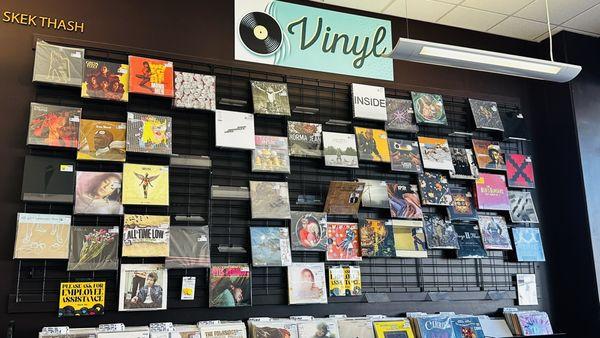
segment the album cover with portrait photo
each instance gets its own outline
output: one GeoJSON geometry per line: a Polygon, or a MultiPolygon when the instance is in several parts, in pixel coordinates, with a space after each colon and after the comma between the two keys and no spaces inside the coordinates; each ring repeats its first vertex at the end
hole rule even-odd
{"type": "Polygon", "coordinates": [[[209,286],[209,307],[229,307],[252,306],[252,299],[251,270],[247,264],[240,263],[232,264],[212,264],[210,269],[209,286]]]}
{"type": "Polygon", "coordinates": [[[252,152],[251,156],[252,164],[252,172],[265,172],[290,173],[290,163],[288,145],[288,139],[284,137],[261,135],[255,135],[255,148],[252,152]]]}
{"type": "Polygon", "coordinates": [[[77,160],[115,161],[121,162],[125,162],[126,146],[126,135],[127,127],[126,123],[120,122],[92,120],[83,119],[80,121],[77,160]]]}
{"type": "Polygon", "coordinates": [[[354,127],[357,144],[359,160],[390,163],[390,157],[389,148],[387,134],[385,130],[358,127],[354,127]]]}
{"type": "Polygon", "coordinates": [[[323,152],[326,166],[353,168],[358,168],[358,151],[356,145],[356,138],[354,134],[350,134],[330,132],[322,132],[323,148],[323,152]]]}
{"type": "Polygon", "coordinates": [[[156,205],[169,206],[169,166],[141,164],[125,163],[123,167],[123,191],[122,195],[123,204],[128,205],[156,205]]]}
{"type": "Polygon", "coordinates": [[[23,201],[35,201],[65,203],[73,203],[75,182],[75,161],[72,159],[53,157],[26,155],[24,164],[22,186],[21,197],[23,201]]]}
{"type": "Polygon", "coordinates": [[[203,268],[210,267],[211,260],[210,253],[209,226],[191,226],[170,226],[170,230],[169,237],[170,241],[169,246],[169,254],[165,261],[165,267],[168,269],[180,269],[203,268]]]}
{"type": "Polygon", "coordinates": [[[78,171],[76,174],[75,201],[73,211],[74,214],[118,215],[123,215],[123,208],[121,192],[122,192],[122,173],[118,172],[96,172],[78,171]]]}
{"type": "Polygon", "coordinates": [[[118,311],[147,311],[166,310],[167,306],[167,292],[168,288],[167,284],[168,280],[167,271],[163,264],[121,264],[120,273],[119,293],[118,304],[118,311]]]}
{"type": "Polygon", "coordinates": [[[361,253],[362,257],[395,257],[394,236],[393,228],[391,222],[385,220],[375,219],[362,219],[359,224],[361,253]]]}
{"type": "Polygon", "coordinates": [[[33,73],[33,82],[38,82],[76,87],[80,87],[82,82],[82,77],[84,57],[84,48],[79,48],[69,47],[51,44],[42,40],[36,40],[35,55],[33,73]]]}
{"type": "Polygon", "coordinates": [[[175,89],[173,103],[173,107],[178,108],[207,110],[216,111],[216,77],[212,75],[208,75],[193,73],[178,71],[174,72],[175,89]]]}
{"type": "Polygon", "coordinates": [[[292,261],[289,234],[288,227],[250,227],[250,239],[252,255],[252,266],[257,267],[284,266],[289,266],[292,261]]]}
{"type": "Polygon", "coordinates": [[[473,139],[472,142],[474,151],[479,169],[495,170],[502,171],[506,171],[506,165],[504,157],[504,153],[500,146],[499,142],[484,140],[479,140],[473,139]]]}
{"type": "Polygon", "coordinates": [[[123,224],[122,257],[166,257],[169,255],[170,233],[170,216],[150,215],[125,214],[123,224]]]}
{"type": "Polygon", "coordinates": [[[28,129],[27,145],[34,145],[67,148],[78,148],[79,128],[82,110],[81,108],[53,105],[37,103],[32,102],[30,105],[30,111],[28,129]]]}
{"type": "Polygon", "coordinates": [[[427,137],[418,137],[418,141],[421,153],[424,168],[428,169],[445,170],[455,170],[447,139],[427,137]]]}
{"type": "Polygon", "coordinates": [[[127,114],[127,134],[126,151],[131,152],[167,155],[172,155],[172,118],[167,116],[162,116],[129,112],[127,114]]]}
{"type": "Polygon", "coordinates": [[[388,131],[397,131],[402,132],[417,133],[419,129],[415,121],[415,118],[411,100],[392,98],[386,98],[387,118],[385,129],[388,131]]]}
{"type": "Polygon", "coordinates": [[[331,181],[329,184],[329,188],[324,208],[325,213],[333,215],[356,215],[358,212],[363,191],[364,191],[365,183],[359,182],[331,181]]]}
{"type": "Polygon", "coordinates": [[[319,157],[323,156],[322,145],[322,124],[292,121],[288,121],[288,132],[289,154],[290,156],[305,157],[319,157]]]}
{"type": "Polygon", "coordinates": [[[455,179],[461,179],[472,180],[476,179],[479,175],[479,171],[476,163],[474,155],[471,149],[457,148],[450,148],[451,156],[454,169],[453,170],[449,170],[450,178],[455,179]]]}
{"type": "Polygon", "coordinates": [[[250,198],[252,219],[291,219],[288,186],[288,182],[253,181],[250,181],[250,198]]]}
{"type": "Polygon", "coordinates": [[[130,73],[129,92],[138,94],[153,95],[167,97],[174,97],[174,77],[173,62],[168,61],[129,55],[129,61],[130,73]]]}
{"type": "Polygon", "coordinates": [[[250,81],[251,85],[253,105],[255,114],[287,116],[291,115],[289,100],[288,89],[286,83],[281,83],[258,81],[250,81]]]}
{"type": "Polygon", "coordinates": [[[291,211],[291,221],[290,225],[291,231],[290,235],[291,239],[291,249],[294,251],[326,251],[327,239],[327,214],[322,212],[300,211],[291,211]]]}
{"type": "Polygon", "coordinates": [[[358,223],[339,223],[329,222],[327,225],[327,248],[326,257],[328,261],[362,261],[359,237],[358,223]]]}
{"type": "Polygon", "coordinates": [[[118,254],[119,240],[119,226],[72,226],[71,231],[69,258],[67,268],[68,271],[89,271],[112,270],[117,270],[119,262],[118,254]]]}
{"type": "Polygon", "coordinates": [[[418,124],[433,125],[447,125],[447,119],[443,103],[442,95],[415,92],[411,92],[411,94],[416,120],[418,124]]]}
{"type": "Polygon", "coordinates": [[[419,146],[417,141],[396,139],[388,138],[388,143],[390,151],[391,169],[393,171],[399,171],[419,174],[423,172],[423,167],[419,151],[419,146]]]}
{"type": "Polygon", "coordinates": [[[512,190],[508,191],[510,203],[510,217],[512,222],[517,223],[539,223],[539,222],[535,207],[532,197],[531,193],[527,191],[517,191],[512,190]]]}
{"type": "Polygon", "coordinates": [[[489,130],[504,131],[504,128],[499,113],[498,107],[496,102],[473,99],[469,99],[471,110],[474,118],[475,124],[477,129],[489,130]]]}
{"type": "Polygon", "coordinates": [[[436,172],[425,172],[418,177],[418,178],[422,204],[427,205],[450,206],[452,202],[452,197],[449,186],[448,180],[446,175],[436,172]]]}
{"type": "Polygon", "coordinates": [[[416,185],[392,183],[387,183],[387,190],[388,204],[390,209],[391,217],[393,218],[416,219],[422,219],[423,214],[422,213],[421,204],[417,190],[418,189],[416,185]]]}
{"type": "Polygon", "coordinates": [[[428,249],[459,249],[458,236],[452,224],[443,217],[433,214],[424,214],[424,225],[423,227],[425,234],[428,249]]]}
{"type": "Polygon", "coordinates": [[[531,189],[535,188],[535,181],[532,160],[530,156],[520,154],[510,153],[506,155],[507,176],[508,186],[514,188],[524,188],[531,189]]]}
{"type": "Polygon", "coordinates": [[[69,255],[69,246],[71,223],[72,216],[68,215],[29,213],[18,213],[13,259],[68,259],[69,255]]]}
{"type": "Polygon", "coordinates": [[[387,191],[387,185],[385,181],[374,180],[368,179],[358,179],[358,182],[364,183],[364,189],[362,194],[361,201],[362,207],[377,208],[387,208],[389,207],[387,191]]]}
{"type": "Polygon", "coordinates": [[[483,244],[486,250],[512,250],[512,246],[505,219],[501,216],[495,216],[479,215],[479,227],[483,244]]]}
{"type": "Polygon", "coordinates": [[[255,146],[254,115],[253,114],[221,110],[217,110],[215,114],[215,144],[217,147],[237,149],[254,150],[255,146]]]}
{"type": "Polygon", "coordinates": [[[83,81],[81,85],[81,97],[86,98],[92,98],[126,102],[128,101],[129,85],[129,65],[91,59],[86,59],[84,64],[83,77],[83,81]]]}
{"type": "Polygon", "coordinates": [[[289,304],[327,304],[327,295],[325,271],[324,263],[304,263],[293,263],[287,268],[288,286],[289,304]]]}

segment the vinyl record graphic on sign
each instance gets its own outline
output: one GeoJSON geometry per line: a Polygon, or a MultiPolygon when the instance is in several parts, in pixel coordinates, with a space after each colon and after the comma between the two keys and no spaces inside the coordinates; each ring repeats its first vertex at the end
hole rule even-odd
{"type": "Polygon", "coordinates": [[[257,54],[268,55],[277,51],[281,45],[282,39],[282,34],[281,29],[275,19],[267,14],[262,12],[252,12],[247,14],[241,19],[239,29],[240,36],[245,46],[257,54]]]}

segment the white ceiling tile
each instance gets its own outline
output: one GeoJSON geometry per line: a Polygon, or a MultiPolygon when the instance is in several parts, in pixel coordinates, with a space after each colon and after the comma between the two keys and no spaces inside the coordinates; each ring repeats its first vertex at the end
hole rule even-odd
{"type": "Polygon", "coordinates": [[[445,14],[454,8],[455,5],[433,0],[396,0],[382,13],[402,17],[407,17],[405,8],[406,4],[405,1],[408,1],[408,18],[422,21],[435,22],[445,14]]]}
{"type": "Polygon", "coordinates": [[[501,35],[527,40],[532,40],[544,33],[547,28],[546,24],[534,21],[514,17],[510,17],[488,30],[489,33],[501,35]]]}
{"type": "Polygon", "coordinates": [[[438,1],[447,3],[452,4],[460,4],[465,0],[436,0],[438,1]]]}
{"type": "MultiPolygon", "coordinates": [[[[538,42],[542,41],[548,37],[548,33],[546,29],[542,34],[532,40],[538,42]]],[[[551,31],[553,36],[563,30],[565,29],[562,26],[558,26],[551,29],[551,31]]]]}
{"type": "MultiPolygon", "coordinates": [[[[548,0],[550,15],[550,21],[552,24],[559,25],[599,3],[599,0],[548,0]]],[[[545,0],[536,0],[521,10],[514,14],[515,16],[523,18],[542,22],[546,22],[546,17],[545,0]]]]}
{"type": "Polygon", "coordinates": [[[596,5],[596,6],[565,22],[563,26],[570,28],[597,34],[600,34],[600,5],[596,5]]]}
{"type": "Polygon", "coordinates": [[[508,16],[504,15],[480,10],[459,6],[458,6],[438,20],[438,23],[456,27],[459,27],[473,30],[486,31],[490,28],[506,18],[508,16]]]}
{"type": "Polygon", "coordinates": [[[503,14],[510,15],[518,11],[529,4],[535,0],[464,0],[461,4],[461,6],[469,7],[503,14]]]}
{"type": "Polygon", "coordinates": [[[373,12],[381,12],[392,0],[367,0],[369,1],[361,0],[312,0],[318,2],[344,7],[373,12]]]}

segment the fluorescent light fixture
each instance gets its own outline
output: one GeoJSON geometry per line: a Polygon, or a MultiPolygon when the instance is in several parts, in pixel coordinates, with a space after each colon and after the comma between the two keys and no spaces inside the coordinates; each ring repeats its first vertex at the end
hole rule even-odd
{"type": "Polygon", "coordinates": [[[404,38],[400,38],[392,52],[387,56],[395,59],[437,65],[495,73],[556,82],[568,82],[577,76],[581,70],[582,66],[549,61],[545,60],[483,50],[404,38]]]}

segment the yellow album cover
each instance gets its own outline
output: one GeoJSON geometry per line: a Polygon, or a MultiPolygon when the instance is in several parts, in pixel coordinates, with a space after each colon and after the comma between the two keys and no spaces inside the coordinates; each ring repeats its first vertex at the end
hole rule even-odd
{"type": "Polygon", "coordinates": [[[88,316],[103,315],[105,306],[105,290],[106,282],[69,282],[60,284],[59,309],[59,317],[84,316],[88,316]]]}
{"type": "Polygon", "coordinates": [[[170,216],[139,215],[125,214],[124,219],[122,253],[122,257],[167,257],[169,254],[170,232],[170,216]]]}
{"type": "Polygon", "coordinates": [[[328,269],[329,271],[329,296],[331,297],[342,296],[346,296],[345,275],[344,268],[340,266],[333,266],[328,269]]]}
{"type": "Polygon", "coordinates": [[[355,127],[355,131],[358,150],[358,154],[359,160],[361,160],[390,163],[390,156],[387,132],[384,130],[359,127],[355,127]]]}
{"type": "Polygon", "coordinates": [[[125,162],[126,127],[126,123],[120,122],[108,121],[90,120],[82,119],[80,122],[77,160],[90,160],[113,161],[125,162]]]}
{"type": "Polygon", "coordinates": [[[399,337],[414,338],[414,336],[408,319],[401,319],[401,320],[373,322],[373,326],[375,331],[375,338],[399,337]]]}
{"type": "Polygon", "coordinates": [[[123,182],[122,203],[128,205],[132,204],[145,205],[160,205],[169,206],[169,166],[124,163],[123,167],[123,182]]]}
{"type": "Polygon", "coordinates": [[[345,289],[346,295],[353,296],[362,295],[361,271],[359,266],[350,266],[344,267],[344,271],[345,289]]]}

